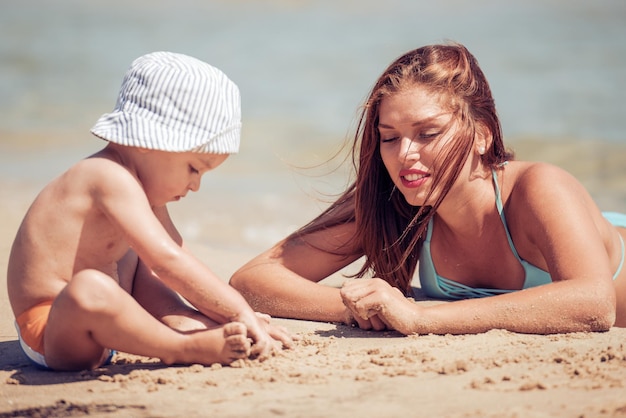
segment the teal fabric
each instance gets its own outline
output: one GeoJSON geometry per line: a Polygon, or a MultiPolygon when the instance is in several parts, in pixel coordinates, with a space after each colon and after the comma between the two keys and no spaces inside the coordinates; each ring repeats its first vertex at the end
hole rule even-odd
{"type": "MultiPolygon", "coordinates": [[[[427,235],[422,248],[419,265],[419,274],[421,286],[426,295],[433,298],[450,299],[480,298],[513,292],[514,290],[506,289],[474,288],[443,277],[438,275],[432,260],[430,245],[433,226],[433,218],[431,218],[427,230],[427,235]]],[[[493,181],[495,190],[496,205],[506,233],[511,250],[525,270],[525,276],[524,289],[552,282],[549,273],[521,259],[514,245],[508,229],[495,170],[492,170],[493,181]]],[[[603,212],[604,217],[615,226],[626,227],[626,214],[611,212],[603,212]]],[[[625,253],[624,240],[620,237],[622,248],[622,256],[620,264],[613,277],[614,280],[620,273],[624,263],[625,253]]]]}

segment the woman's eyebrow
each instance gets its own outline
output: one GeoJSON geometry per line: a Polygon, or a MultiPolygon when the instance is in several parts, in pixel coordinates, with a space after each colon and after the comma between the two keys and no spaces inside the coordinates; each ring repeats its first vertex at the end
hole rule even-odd
{"type": "MultiPolygon", "coordinates": [[[[421,125],[427,126],[440,125],[440,118],[446,114],[442,113],[437,115],[420,120],[416,121],[410,125],[413,127],[423,126],[421,125]]],[[[388,129],[394,129],[394,127],[390,125],[384,123],[378,122],[377,128],[388,129]]]]}

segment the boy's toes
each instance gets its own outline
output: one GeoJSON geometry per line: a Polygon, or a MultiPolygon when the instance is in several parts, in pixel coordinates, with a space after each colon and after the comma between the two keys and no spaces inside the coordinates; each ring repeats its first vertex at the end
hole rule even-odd
{"type": "Polygon", "coordinates": [[[235,356],[237,358],[246,358],[250,355],[251,345],[250,341],[247,337],[247,329],[244,324],[237,322],[229,323],[224,326],[224,336],[226,341],[227,349],[231,351],[235,356]]]}
{"type": "Polygon", "coordinates": [[[231,322],[224,325],[223,330],[224,328],[224,337],[226,338],[238,335],[247,336],[247,327],[243,323],[239,322],[231,322]]]}

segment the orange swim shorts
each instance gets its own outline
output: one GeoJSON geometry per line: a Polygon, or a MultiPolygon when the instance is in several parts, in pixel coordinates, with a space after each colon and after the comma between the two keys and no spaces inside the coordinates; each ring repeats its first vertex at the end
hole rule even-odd
{"type": "Polygon", "coordinates": [[[20,332],[21,339],[33,350],[43,355],[44,355],[44,333],[53,301],[50,300],[42,302],[26,310],[15,319],[20,332]]]}

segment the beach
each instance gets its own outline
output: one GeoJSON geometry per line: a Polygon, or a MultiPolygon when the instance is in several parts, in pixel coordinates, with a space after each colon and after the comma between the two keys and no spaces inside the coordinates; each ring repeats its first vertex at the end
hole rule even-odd
{"type": "Polygon", "coordinates": [[[164,367],[147,358],[119,355],[111,366],[93,371],[77,373],[36,372],[18,353],[17,342],[0,342],[2,361],[0,372],[2,401],[0,417],[26,416],[185,417],[341,417],[350,416],[371,417],[426,416],[449,417],[626,417],[625,387],[626,373],[625,329],[614,329],[604,334],[575,334],[552,336],[519,335],[497,330],[478,335],[401,337],[392,333],[374,334],[343,326],[297,321],[276,321],[302,337],[296,347],[263,362],[241,362],[230,367],[164,367]]]}
{"type": "MultiPolygon", "coordinates": [[[[546,336],[517,334],[500,330],[474,335],[429,335],[404,337],[394,332],[369,332],[339,324],[279,319],[272,319],[275,324],[284,326],[300,338],[294,347],[264,361],[239,361],[229,367],[200,365],[165,367],[155,359],[118,354],[110,366],[83,372],[50,372],[38,370],[27,361],[18,345],[3,282],[0,289],[0,417],[32,416],[49,417],[99,416],[108,417],[249,417],[339,417],[350,416],[373,417],[422,416],[453,417],[626,417],[626,329],[614,328],[605,333],[578,333],[546,336]]],[[[236,268],[251,254],[217,249],[193,243],[195,253],[210,264],[219,265],[223,273],[236,268]]],[[[8,254],[11,234],[18,225],[17,210],[9,211],[2,208],[0,251],[8,254]]],[[[336,276],[326,284],[336,287],[342,278],[336,276]]],[[[2,195],[3,201],[16,201],[10,196],[2,195]]],[[[6,257],[0,266],[6,272],[6,257]]]]}
{"type": "MultiPolygon", "coordinates": [[[[303,321],[275,318],[271,320],[300,338],[294,347],[262,362],[255,360],[239,361],[229,367],[196,365],[165,367],[156,360],[119,353],[111,365],[97,370],[71,373],[39,371],[28,362],[19,348],[6,292],[6,265],[11,243],[22,216],[38,190],[39,182],[2,178],[0,190],[0,282],[0,417],[30,416],[45,417],[101,416],[106,417],[249,417],[341,417],[348,416],[379,417],[415,416],[458,417],[626,417],[626,329],[614,328],[605,333],[582,333],[547,335],[525,335],[498,330],[476,335],[426,335],[405,337],[393,332],[370,332],[340,324],[303,321]]],[[[308,220],[324,203],[296,186],[291,193],[269,195],[251,210],[234,195],[218,191],[208,195],[221,197],[215,202],[199,194],[172,205],[172,214],[193,252],[216,271],[224,280],[280,234],[308,220]]],[[[582,181],[591,186],[598,183],[599,166],[610,173],[623,169],[624,147],[606,143],[600,159],[589,159],[575,171],[582,181]]],[[[236,184],[245,171],[236,157],[212,181],[218,184],[228,178],[236,184]]],[[[568,153],[557,147],[542,146],[544,159],[567,165],[568,153]]],[[[623,208],[624,193],[602,193],[597,189],[596,196],[614,209],[623,208]]],[[[518,142],[518,152],[531,157],[538,147],[535,141],[518,142]]],[[[575,148],[578,155],[588,154],[587,145],[570,141],[565,149],[575,148]]],[[[326,285],[339,287],[344,278],[340,273],[324,281],[326,285]]],[[[283,166],[283,176],[306,179],[303,174],[283,166]]],[[[604,181],[607,191],[620,186],[604,181]]],[[[416,303],[443,303],[420,300],[417,288],[416,303]]]]}

